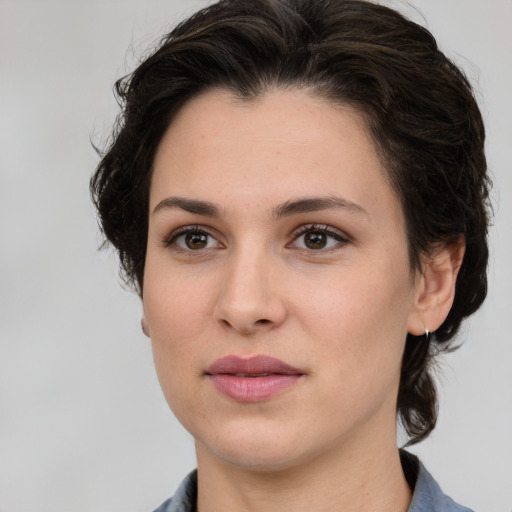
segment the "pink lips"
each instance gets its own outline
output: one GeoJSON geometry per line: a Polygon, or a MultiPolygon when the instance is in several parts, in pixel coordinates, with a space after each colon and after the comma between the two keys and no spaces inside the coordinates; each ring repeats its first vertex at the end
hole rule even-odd
{"type": "Polygon", "coordinates": [[[236,356],[228,356],[217,360],[209,367],[206,373],[219,391],[233,400],[241,402],[257,402],[265,400],[293,386],[304,374],[300,371],[278,359],[268,356],[258,355],[248,358],[243,358],[236,356]]]}

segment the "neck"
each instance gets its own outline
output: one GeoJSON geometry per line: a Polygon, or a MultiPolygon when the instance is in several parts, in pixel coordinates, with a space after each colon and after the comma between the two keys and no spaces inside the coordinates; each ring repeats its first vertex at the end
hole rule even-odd
{"type": "Polygon", "coordinates": [[[314,510],[320,512],[340,511],[349,512],[406,512],[411,500],[411,492],[402,470],[396,441],[382,445],[380,439],[375,443],[369,443],[365,450],[353,450],[345,449],[343,453],[335,449],[321,457],[304,461],[280,470],[257,470],[242,467],[221,460],[209,453],[205,447],[196,442],[198,462],[198,512],[209,512],[221,510],[227,512],[270,512],[288,510],[299,512],[314,510]]]}

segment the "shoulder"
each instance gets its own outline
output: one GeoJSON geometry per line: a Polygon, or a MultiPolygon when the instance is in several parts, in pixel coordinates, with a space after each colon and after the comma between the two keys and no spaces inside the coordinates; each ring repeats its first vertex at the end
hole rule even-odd
{"type": "Polygon", "coordinates": [[[195,512],[197,499],[197,470],[194,470],[183,480],[173,497],[167,500],[153,512],[195,512]]]}
{"type": "Polygon", "coordinates": [[[411,486],[414,490],[411,504],[407,512],[473,512],[472,510],[458,504],[442,492],[441,488],[419,460],[413,455],[405,451],[401,451],[402,464],[407,478],[411,486]]]}

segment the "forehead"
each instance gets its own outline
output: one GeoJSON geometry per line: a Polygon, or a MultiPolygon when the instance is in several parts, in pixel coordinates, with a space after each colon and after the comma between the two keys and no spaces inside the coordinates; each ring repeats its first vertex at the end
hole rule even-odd
{"type": "Polygon", "coordinates": [[[162,139],[155,158],[150,200],[152,208],[167,195],[190,196],[218,203],[227,202],[229,206],[241,201],[251,202],[286,201],[292,196],[341,195],[349,201],[398,208],[398,202],[388,184],[385,171],[370,139],[364,118],[351,107],[333,104],[323,99],[298,90],[275,90],[249,101],[238,99],[228,91],[210,90],[192,99],[179,111],[162,139]]]}

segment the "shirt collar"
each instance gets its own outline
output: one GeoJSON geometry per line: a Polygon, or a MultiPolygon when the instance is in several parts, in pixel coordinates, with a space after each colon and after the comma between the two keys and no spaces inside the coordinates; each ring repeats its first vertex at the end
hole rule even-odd
{"type": "MultiPolygon", "coordinates": [[[[403,469],[407,480],[413,490],[413,497],[408,512],[457,512],[472,512],[471,510],[456,504],[453,500],[444,494],[437,483],[416,456],[401,449],[400,454],[403,469]]],[[[197,470],[193,470],[181,483],[174,496],[162,504],[155,512],[195,512],[197,501],[197,470]]]]}
{"type": "Polygon", "coordinates": [[[431,511],[442,512],[473,512],[469,509],[461,506],[455,503],[451,498],[444,494],[438,484],[415,455],[409,453],[401,449],[400,454],[403,470],[409,484],[413,490],[413,496],[408,512],[427,512],[431,511]]]}

